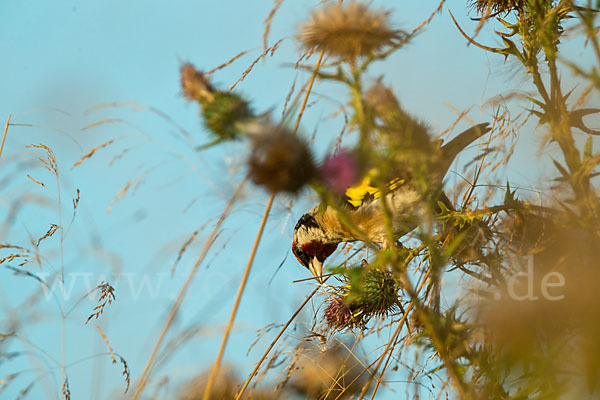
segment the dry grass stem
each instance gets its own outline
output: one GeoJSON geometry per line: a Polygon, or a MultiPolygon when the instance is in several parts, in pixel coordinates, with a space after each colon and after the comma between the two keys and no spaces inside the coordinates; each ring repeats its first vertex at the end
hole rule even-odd
{"type": "Polygon", "coordinates": [[[47,187],[46,186],[43,182],[37,180],[30,175],[28,173],[26,176],[34,182],[39,185],[43,187],[47,187]]]}
{"type": "Polygon", "coordinates": [[[81,129],[82,131],[86,131],[99,126],[109,123],[121,123],[126,124],[126,122],[120,118],[114,118],[112,119],[104,119],[93,123],[86,126],[81,129]]]}
{"type": "Polygon", "coordinates": [[[71,399],[71,395],[68,378],[66,375],[62,386],[62,391],[63,397],[65,400],[69,400],[71,399]]]}
{"type": "Polygon", "coordinates": [[[218,352],[217,357],[208,379],[205,391],[203,396],[203,400],[210,400],[210,395],[214,381],[220,366],[221,361],[233,324],[249,275],[266,223],[272,206],[275,195],[273,192],[269,198],[251,253],[234,303],[226,329],[224,333],[222,342],[218,352]]]}
{"type": "Polygon", "coordinates": [[[270,52],[272,56],[275,51],[279,46],[283,39],[281,39],[272,46],[264,50],[262,54],[257,57],[244,72],[240,78],[229,88],[229,92],[233,91],[233,90],[237,85],[239,83],[244,80],[246,76],[250,73],[256,64],[262,59],[267,56],[270,52]]]}
{"type": "Polygon", "coordinates": [[[74,164],[71,168],[72,169],[79,165],[85,160],[93,156],[96,152],[97,151],[108,146],[113,143],[116,139],[111,139],[104,143],[91,149],[74,164]]]}
{"type": "Polygon", "coordinates": [[[110,354],[112,363],[116,363],[116,359],[115,354],[111,345],[107,337],[102,329],[99,325],[93,324],[93,325],[98,331],[102,339],[105,343],[106,344],[110,354]]]}
{"type": "Polygon", "coordinates": [[[249,50],[246,50],[239,53],[235,56],[229,60],[222,64],[206,72],[205,75],[208,75],[212,74],[217,71],[228,66],[234,62],[234,61],[243,56],[249,52],[249,50]]]}
{"type": "Polygon", "coordinates": [[[190,285],[200,265],[205,258],[212,245],[214,237],[218,234],[222,224],[228,216],[233,205],[240,195],[245,184],[248,178],[246,177],[239,184],[230,200],[226,205],[224,210],[212,231],[199,256],[192,268],[173,305],[165,322],[140,378],[136,386],[131,400],[138,400],[147,384],[148,377],[156,359],[157,354],[161,347],[165,337],[178,311],[190,285]]]}
{"type": "Polygon", "coordinates": [[[266,50],[268,47],[268,38],[270,31],[272,22],[275,15],[275,14],[282,4],[284,0],[275,0],[275,3],[273,7],[269,13],[268,17],[264,20],[265,28],[263,35],[263,50],[266,50]]]}
{"type": "Polygon", "coordinates": [[[1,157],[4,146],[6,137],[9,125],[10,124],[11,114],[8,115],[7,122],[6,122],[3,135],[2,140],[0,143],[0,159],[1,157]]]}
{"type": "Polygon", "coordinates": [[[40,247],[39,246],[41,242],[42,241],[47,238],[53,236],[56,231],[61,228],[61,227],[55,224],[51,224],[51,225],[47,232],[41,237],[37,240],[36,247],[40,247]]]}
{"type": "MultiPolygon", "coordinates": [[[[298,308],[282,328],[273,340],[260,359],[240,390],[236,395],[235,400],[239,400],[254,377],[258,372],[263,362],[289,326],[317,292],[321,288],[317,286],[298,308]]],[[[326,282],[327,278],[323,281],[326,282]]]]}
{"type": "Polygon", "coordinates": [[[171,276],[174,276],[176,268],[183,255],[188,247],[193,241],[197,236],[200,231],[200,229],[195,230],[192,234],[186,241],[182,246],[179,251],[176,259],[171,269],[171,276]]]}
{"type": "Polygon", "coordinates": [[[108,207],[106,213],[106,215],[110,214],[111,210],[115,203],[119,201],[128,191],[136,182],[134,181],[130,181],[126,183],[126,184],[117,194],[108,207]]]}
{"type": "Polygon", "coordinates": [[[95,311],[88,318],[85,323],[86,324],[93,318],[97,319],[103,312],[105,307],[111,304],[115,299],[114,288],[108,283],[105,282],[97,286],[95,290],[100,290],[100,296],[98,300],[98,304],[93,310],[95,311]]]}

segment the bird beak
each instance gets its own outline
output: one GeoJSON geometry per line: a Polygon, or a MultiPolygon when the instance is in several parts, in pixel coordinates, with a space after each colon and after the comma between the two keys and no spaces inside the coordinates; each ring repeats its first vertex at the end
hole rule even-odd
{"type": "Polygon", "coordinates": [[[320,284],[324,283],[323,279],[322,274],[323,263],[316,258],[318,257],[314,257],[310,259],[308,268],[315,277],[320,284]]]}

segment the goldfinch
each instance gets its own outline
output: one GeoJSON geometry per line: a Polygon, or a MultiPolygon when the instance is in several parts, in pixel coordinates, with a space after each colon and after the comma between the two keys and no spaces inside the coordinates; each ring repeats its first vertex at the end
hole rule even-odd
{"type": "MultiPolygon", "coordinates": [[[[311,272],[318,281],[322,283],[322,270],[324,261],[335,251],[339,243],[344,242],[364,241],[380,244],[384,247],[389,246],[382,201],[385,201],[391,214],[391,222],[394,240],[398,239],[415,229],[421,221],[424,210],[423,196],[416,185],[410,179],[410,173],[405,177],[399,177],[388,184],[388,191],[382,195],[379,190],[371,186],[368,176],[357,186],[347,190],[348,204],[346,215],[350,218],[350,224],[344,223],[333,207],[317,205],[299,219],[294,229],[292,250],[299,262],[311,272]]],[[[444,177],[455,158],[463,149],[490,130],[486,122],[475,126],[463,132],[446,144],[440,147],[431,155],[433,162],[428,179],[433,188],[439,188],[440,196],[439,200],[446,204],[450,203],[441,190],[444,177]]]]}

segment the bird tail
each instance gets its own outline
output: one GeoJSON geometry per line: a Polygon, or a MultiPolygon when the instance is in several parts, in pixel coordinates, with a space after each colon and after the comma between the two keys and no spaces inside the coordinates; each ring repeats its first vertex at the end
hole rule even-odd
{"type": "Polygon", "coordinates": [[[474,141],[482,136],[491,130],[488,123],[484,123],[473,126],[461,133],[441,148],[441,163],[439,171],[443,171],[443,176],[445,173],[451,165],[456,157],[460,152],[474,141]]]}

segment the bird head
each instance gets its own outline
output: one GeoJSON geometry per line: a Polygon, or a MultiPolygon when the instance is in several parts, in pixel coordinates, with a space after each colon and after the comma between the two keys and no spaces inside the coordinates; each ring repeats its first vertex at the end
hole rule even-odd
{"type": "Polygon", "coordinates": [[[333,239],[328,235],[326,230],[318,221],[313,212],[309,212],[301,217],[294,230],[293,239],[292,250],[297,260],[313,274],[321,284],[323,282],[322,275],[322,270],[325,259],[331,255],[336,249],[340,241],[333,239]]]}

